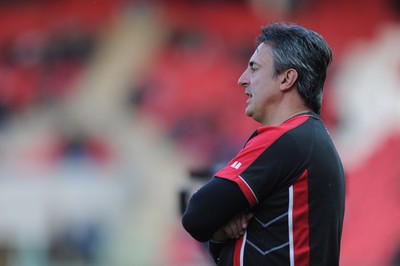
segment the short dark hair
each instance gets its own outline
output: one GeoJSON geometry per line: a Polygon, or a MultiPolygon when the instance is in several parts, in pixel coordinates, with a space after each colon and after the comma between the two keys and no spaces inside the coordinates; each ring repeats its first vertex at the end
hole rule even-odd
{"type": "Polygon", "coordinates": [[[307,106],[312,109],[315,113],[319,114],[322,106],[322,93],[328,67],[332,61],[332,51],[321,35],[315,32],[294,24],[289,24],[281,22],[275,22],[262,28],[260,34],[257,38],[257,44],[263,43],[267,44],[271,47],[272,55],[274,62],[274,75],[277,75],[289,69],[294,69],[298,72],[298,77],[295,84],[299,94],[302,98],[307,106]]]}

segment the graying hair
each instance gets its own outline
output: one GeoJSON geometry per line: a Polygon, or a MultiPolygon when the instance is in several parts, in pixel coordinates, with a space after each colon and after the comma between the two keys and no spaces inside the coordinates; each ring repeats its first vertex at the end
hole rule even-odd
{"type": "Polygon", "coordinates": [[[289,69],[296,69],[298,76],[295,85],[300,95],[308,107],[312,109],[315,113],[320,114],[322,103],[322,95],[327,69],[332,61],[332,52],[330,48],[323,38],[318,33],[304,28],[298,25],[281,23],[276,22],[262,28],[261,33],[257,38],[257,44],[263,43],[267,44],[271,47],[272,55],[274,62],[274,74],[275,76],[289,69]]]}

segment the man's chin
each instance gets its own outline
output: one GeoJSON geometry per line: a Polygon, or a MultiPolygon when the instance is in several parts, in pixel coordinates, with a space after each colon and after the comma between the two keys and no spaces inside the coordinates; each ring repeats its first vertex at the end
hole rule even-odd
{"type": "Polygon", "coordinates": [[[247,109],[246,108],[245,113],[248,117],[252,117],[253,113],[251,110],[247,109]]]}

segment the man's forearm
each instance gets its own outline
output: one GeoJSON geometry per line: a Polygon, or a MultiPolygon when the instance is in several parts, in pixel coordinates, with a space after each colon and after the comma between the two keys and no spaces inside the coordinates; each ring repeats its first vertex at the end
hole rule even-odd
{"type": "Polygon", "coordinates": [[[185,229],[197,240],[203,242],[210,240],[214,232],[215,232],[224,226],[243,210],[248,208],[249,205],[245,197],[238,186],[234,183],[225,179],[213,178],[198,191],[193,195],[183,216],[182,223],[185,229]]]}

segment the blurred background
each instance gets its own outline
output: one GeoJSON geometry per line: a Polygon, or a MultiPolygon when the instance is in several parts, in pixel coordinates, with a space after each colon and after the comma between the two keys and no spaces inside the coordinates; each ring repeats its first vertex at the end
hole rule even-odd
{"type": "Polygon", "coordinates": [[[334,59],[326,82],[322,115],[343,160],[347,176],[347,202],[342,245],[341,266],[392,266],[400,264],[400,0],[242,0],[229,1],[193,0],[160,1],[120,0],[0,0],[0,266],[129,266],[206,266],[212,264],[203,246],[190,238],[181,228],[180,217],[188,197],[222,165],[239,151],[249,135],[259,126],[244,115],[246,96],[237,81],[255,48],[255,38],[262,26],[276,20],[286,20],[298,23],[320,33],[333,49],[334,59]]]}

